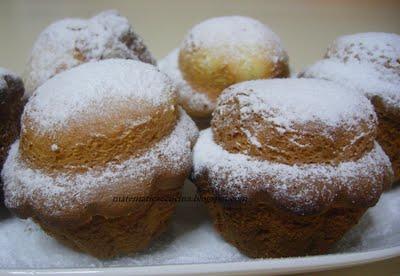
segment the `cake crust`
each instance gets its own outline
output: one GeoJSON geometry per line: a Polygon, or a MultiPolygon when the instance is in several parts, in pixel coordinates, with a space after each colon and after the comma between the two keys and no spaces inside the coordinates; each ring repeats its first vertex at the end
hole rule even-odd
{"type": "Polygon", "coordinates": [[[367,151],[372,150],[376,132],[377,119],[372,107],[365,98],[359,95],[347,96],[348,102],[343,104],[341,97],[353,93],[326,81],[290,79],[275,79],[267,82],[262,80],[241,83],[227,88],[221,95],[211,123],[216,142],[230,152],[243,153],[258,157],[265,160],[274,161],[291,165],[296,164],[315,164],[324,163],[337,164],[346,160],[357,160],[367,151]],[[331,107],[340,108],[345,115],[339,117],[331,107]],[[319,99],[323,93],[325,99],[319,99]]]}
{"type": "MultiPolygon", "coordinates": [[[[372,104],[363,96],[327,81],[293,79],[289,80],[270,80],[246,82],[232,87],[232,91],[225,91],[221,96],[213,118],[211,128],[202,131],[194,149],[194,158],[192,178],[210,211],[216,228],[226,240],[250,257],[285,257],[324,253],[356,223],[368,208],[374,206],[383,192],[391,186],[393,174],[389,159],[375,140],[377,123],[372,104]],[[264,135],[296,134],[312,150],[325,152],[317,140],[311,139],[300,125],[317,123],[324,125],[324,129],[331,127],[342,131],[351,137],[340,144],[340,139],[333,152],[326,151],[324,160],[317,155],[298,154],[296,147],[287,146],[292,141],[281,138],[283,145],[275,145],[280,150],[273,152],[253,151],[249,144],[261,149],[271,145],[270,141],[262,140],[264,135]],[[364,141],[355,142],[354,137],[365,137],[364,141]],[[285,159],[286,155],[296,157],[290,160],[285,159]],[[349,146],[352,150],[350,156],[346,151],[349,146]],[[370,130],[365,132],[363,124],[370,130]],[[262,119],[257,122],[256,114],[262,119]]],[[[332,134],[320,129],[311,134],[328,137],[332,134]]],[[[304,145],[294,144],[300,148],[304,145]]]]}
{"type": "MultiPolygon", "coordinates": [[[[245,200],[229,200],[205,201],[217,231],[222,235],[224,239],[239,249],[243,254],[255,258],[278,258],[283,256],[288,257],[323,254],[329,250],[348,230],[357,223],[367,208],[357,208],[341,206],[331,206],[329,210],[319,215],[312,216],[296,215],[275,207],[267,202],[260,199],[266,196],[261,193],[245,200]]],[[[200,196],[204,198],[215,197],[215,191],[211,188],[210,181],[205,178],[196,178],[196,183],[200,196]]]]}

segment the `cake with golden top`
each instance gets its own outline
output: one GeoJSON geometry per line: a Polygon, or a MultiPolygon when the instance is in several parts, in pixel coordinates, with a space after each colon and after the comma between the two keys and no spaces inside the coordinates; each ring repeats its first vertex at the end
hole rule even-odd
{"type": "Polygon", "coordinates": [[[215,108],[216,104],[216,100],[211,100],[206,93],[201,93],[195,90],[183,77],[178,64],[179,49],[175,49],[161,60],[157,63],[160,70],[166,73],[173,80],[178,92],[178,100],[181,105],[196,122],[200,128],[209,127],[211,114],[215,108]]]}
{"type": "Polygon", "coordinates": [[[5,202],[8,208],[23,218],[31,217],[49,234],[65,244],[100,258],[107,258],[141,250],[164,229],[176,205],[176,199],[180,194],[184,180],[190,172],[192,164],[191,148],[197,137],[197,129],[194,123],[177,104],[175,88],[168,77],[151,65],[137,61],[117,59],[85,63],[55,76],[38,88],[30,99],[23,114],[21,137],[12,147],[3,171],[5,202]],[[134,198],[149,198],[140,201],[134,198]],[[154,198],[163,200],[150,200],[154,198]]]}
{"type": "Polygon", "coordinates": [[[194,118],[209,120],[217,99],[223,89],[233,84],[247,80],[273,78],[289,77],[288,57],[278,36],[262,23],[252,18],[241,16],[226,16],[208,19],[193,27],[185,37],[179,51],[175,50],[163,61],[162,68],[175,79],[181,88],[180,92],[182,105],[194,118]]]}
{"type": "Polygon", "coordinates": [[[35,42],[32,48],[25,74],[26,93],[28,97],[42,84],[48,79],[61,72],[86,62],[113,58],[130,59],[139,60],[147,63],[156,64],[154,59],[141,38],[133,29],[126,18],[122,16],[115,10],[109,10],[100,13],[90,19],[70,18],[65,19],[54,22],[42,31],[35,42]]]}
{"type": "Polygon", "coordinates": [[[245,254],[252,257],[282,257],[324,253],[354,225],[368,208],[375,205],[383,191],[390,186],[393,177],[389,159],[376,141],[377,119],[372,106],[366,98],[329,81],[302,79],[248,81],[234,85],[224,90],[214,111],[210,129],[203,130],[194,148],[193,180],[201,196],[205,198],[216,228],[224,238],[245,254]]]}
{"type": "Polygon", "coordinates": [[[326,58],[315,63],[300,74],[301,77],[331,80],[362,94],[366,95],[372,103],[378,116],[378,134],[377,139],[392,162],[396,182],[400,181],[400,63],[400,36],[396,34],[380,33],[362,33],[340,37],[335,40],[329,48],[326,54],[326,58]]]}

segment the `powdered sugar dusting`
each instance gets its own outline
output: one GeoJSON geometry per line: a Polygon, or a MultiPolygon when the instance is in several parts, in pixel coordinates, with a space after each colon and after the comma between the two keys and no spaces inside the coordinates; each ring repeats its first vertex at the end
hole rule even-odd
{"type": "Polygon", "coordinates": [[[200,136],[194,148],[193,156],[194,176],[207,173],[214,189],[229,197],[246,198],[254,191],[266,191],[278,203],[289,200],[291,204],[285,207],[295,212],[300,213],[307,211],[315,211],[328,206],[334,202],[338,196],[347,200],[354,204],[360,189],[360,179],[365,179],[366,183],[372,183],[372,186],[363,192],[363,200],[373,202],[383,189],[382,172],[391,172],[391,163],[379,145],[375,143],[373,150],[367,153],[357,161],[343,162],[336,166],[323,164],[289,165],[260,160],[246,155],[230,153],[214,142],[211,129],[207,129],[200,132],[200,136]],[[318,206],[322,201],[325,206],[318,206]]]}
{"type": "Polygon", "coordinates": [[[109,163],[103,168],[93,168],[84,173],[62,173],[51,175],[36,169],[30,169],[20,157],[18,149],[19,141],[13,144],[3,169],[2,176],[4,181],[5,201],[7,206],[13,208],[27,201],[33,206],[41,204],[46,207],[49,213],[61,212],[73,207],[77,204],[88,205],[94,200],[98,200],[97,194],[101,188],[114,187],[119,185],[123,179],[132,179],[136,183],[140,181],[151,181],[161,171],[173,172],[189,171],[192,163],[191,146],[197,136],[198,131],[194,123],[183,110],[180,110],[180,118],[175,128],[170,135],[164,138],[144,154],[136,158],[132,158],[121,163],[109,163]]]}
{"type": "MultiPolygon", "coordinates": [[[[251,262],[258,266],[271,267],[277,264],[275,259],[254,260],[241,254],[236,248],[225,241],[213,227],[203,203],[199,202],[180,202],[167,231],[152,243],[150,247],[137,254],[111,260],[102,261],[88,255],[71,250],[44,233],[44,231],[31,220],[23,220],[13,217],[3,219],[0,224],[0,267],[7,269],[60,268],[121,267],[130,267],[132,273],[136,273],[135,266],[148,266],[175,264],[191,264],[224,263],[228,267],[230,262],[251,262]]],[[[350,230],[330,253],[335,254],[344,254],[354,252],[364,252],[395,247],[400,247],[400,219],[400,186],[384,194],[375,207],[369,209],[356,226],[350,230]]],[[[194,196],[195,192],[191,183],[186,183],[185,196],[194,196]]],[[[307,262],[320,256],[300,258],[296,257],[297,261],[307,262]]],[[[329,260],[333,262],[337,259],[335,255],[330,255],[329,260]]],[[[294,259],[287,258],[287,264],[294,259]]],[[[144,268],[140,267],[138,271],[142,272],[144,268]]],[[[156,272],[154,268],[148,268],[156,272]]]]}
{"type": "Polygon", "coordinates": [[[304,124],[310,122],[316,122],[321,123],[326,126],[339,126],[343,125],[352,126],[357,125],[360,120],[369,121],[369,117],[374,115],[373,108],[367,99],[357,93],[354,93],[334,83],[322,80],[300,79],[274,79],[272,80],[259,80],[244,82],[234,85],[226,89],[220,97],[219,103],[226,101],[234,96],[239,102],[241,117],[244,118],[250,114],[259,114],[266,120],[270,121],[283,131],[290,129],[295,124],[304,124]]]}
{"type": "Polygon", "coordinates": [[[117,11],[110,10],[101,13],[88,20],[76,18],[68,18],[55,22],[46,28],[39,36],[33,47],[32,51],[26,72],[26,86],[27,96],[31,95],[37,87],[56,74],[69,68],[74,67],[84,62],[95,60],[111,58],[138,59],[155,64],[155,61],[148,50],[145,47],[141,38],[135,34],[127,19],[119,15],[117,11]]]}
{"type": "Polygon", "coordinates": [[[199,48],[218,48],[227,53],[232,53],[239,54],[241,49],[254,46],[265,47],[270,50],[273,50],[272,55],[272,60],[276,62],[282,58],[286,58],[284,49],[282,47],[279,37],[266,26],[257,20],[248,17],[240,16],[226,16],[222,17],[217,17],[206,20],[193,27],[186,37],[181,47],[186,49],[199,48]]]}
{"type": "Polygon", "coordinates": [[[325,59],[317,62],[305,70],[301,75],[302,77],[311,78],[319,78],[333,81],[350,88],[354,91],[358,91],[370,98],[377,96],[381,97],[384,103],[389,107],[397,109],[400,107],[400,78],[397,77],[385,68],[378,69],[370,64],[357,62],[350,62],[344,63],[334,59],[325,59]]]}
{"type": "Polygon", "coordinates": [[[46,131],[59,128],[67,125],[70,120],[74,119],[78,116],[82,117],[89,114],[101,114],[106,110],[119,105],[113,105],[112,102],[123,102],[128,99],[132,99],[143,104],[149,104],[156,107],[170,103],[175,96],[175,90],[169,78],[155,67],[151,65],[137,61],[132,60],[114,59],[109,59],[100,61],[87,63],[71,69],[57,75],[38,88],[35,94],[31,98],[26,107],[22,118],[28,116],[34,120],[37,129],[46,131]]]}
{"type": "Polygon", "coordinates": [[[367,61],[371,63],[375,63],[383,67],[390,68],[398,70],[398,74],[400,74],[400,36],[393,33],[378,33],[371,32],[367,33],[361,33],[343,36],[339,37],[329,48],[326,55],[329,58],[333,58],[341,60],[344,62],[353,61],[367,61]]]}
{"type": "Polygon", "coordinates": [[[179,97],[179,101],[187,108],[194,112],[199,113],[211,114],[215,107],[215,103],[208,97],[206,93],[201,93],[200,91],[196,91],[184,80],[178,65],[178,61],[179,49],[176,48],[159,62],[158,65],[161,71],[165,72],[174,82],[177,88],[179,97]]]}
{"type": "MultiPolygon", "coordinates": [[[[113,267],[117,266],[126,267],[151,265],[172,264],[212,263],[220,262],[250,260],[249,258],[241,254],[235,247],[224,241],[222,237],[215,231],[203,203],[199,201],[185,201],[178,203],[177,209],[170,222],[167,231],[151,243],[149,247],[136,254],[109,260],[100,260],[86,254],[78,252],[64,246],[47,234],[30,219],[24,220],[12,217],[0,221],[0,267],[5,268],[20,268],[81,267],[113,267]]],[[[195,186],[187,180],[184,187],[183,198],[195,198],[195,186]]]]}

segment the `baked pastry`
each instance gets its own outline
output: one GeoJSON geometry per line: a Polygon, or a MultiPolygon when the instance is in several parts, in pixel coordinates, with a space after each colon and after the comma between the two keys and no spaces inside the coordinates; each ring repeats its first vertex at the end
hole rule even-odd
{"type": "Polygon", "coordinates": [[[361,62],[367,62],[372,65],[377,69],[385,68],[388,69],[400,77],[400,36],[393,33],[375,33],[372,32],[368,33],[360,33],[342,36],[336,39],[329,47],[325,55],[325,58],[336,59],[344,63],[356,61],[361,62]]]}
{"type": "Polygon", "coordinates": [[[179,48],[175,49],[169,54],[164,58],[158,62],[158,66],[160,70],[164,72],[172,79],[174,83],[177,88],[178,94],[178,99],[179,103],[185,110],[194,120],[200,129],[208,128],[210,124],[211,115],[216,105],[216,100],[211,99],[206,93],[202,93],[195,90],[188,82],[184,80],[181,72],[179,68],[178,62],[179,48]]]}
{"type": "MultiPolygon", "coordinates": [[[[0,171],[1,171],[11,145],[18,137],[20,128],[20,118],[24,104],[23,96],[24,92],[24,86],[22,80],[14,73],[6,69],[0,67],[0,138],[0,171]]],[[[2,182],[0,177],[0,206],[3,206],[3,199],[2,182]]]]}
{"type": "Polygon", "coordinates": [[[186,36],[179,50],[175,50],[163,60],[161,68],[178,83],[181,103],[188,113],[196,119],[209,120],[217,99],[223,89],[235,83],[255,79],[289,77],[288,57],[278,36],[265,25],[254,19],[241,16],[228,16],[208,19],[193,27],[186,36]]]}
{"type": "Polygon", "coordinates": [[[400,36],[395,34],[377,33],[362,33],[338,38],[329,48],[326,55],[327,58],[317,62],[300,74],[300,77],[325,79],[337,82],[347,87],[353,88],[352,91],[358,91],[367,96],[371,101],[378,116],[379,123],[377,140],[391,160],[395,176],[394,179],[397,183],[400,179],[400,36]]]}
{"type": "Polygon", "coordinates": [[[5,205],[22,218],[30,217],[48,233],[68,246],[100,258],[108,258],[141,250],[164,229],[176,205],[176,199],[180,194],[182,186],[191,169],[192,163],[191,147],[197,137],[197,129],[194,123],[176,103],[175,89],[168,77],[151,65],[137,61],[118,59],[110,59],[83,64],[55,76],[38,88],[27,104],[22,117],[21,139],[12,146],[3,170],[5,205]]]}
{"type": "Polygon", "coordinates": [[[136,34],[126,18],[120,15],[117,11],[110,10],[102,12],[95,16],[89,19],[69,18],[57,21],[48,26],[38,37],[32,49],[25,73],[25,77],[26,93],[28,97],[42,84],[48,79],[61,72],[86,62],[112,58],[134,59],[153,64],[157,63],[148,50],[141,37],[136,34]]]}
{"type": "Polygon", "coordinates": [[[375,205],[384,189],[390,186],[392,174],[389,160],[376,141],[377,120],[372,106],[366,98],[327,81],[306,79],[275,79],[243,82],[227,88],[220,97],[211,122],[211,128],[202,131],[194,149],[193,173],[192,178],[209,209],[216,228],[226,240],[250,257],[282,257],[324,253],[354,225],[370,206],[375,205]]]}

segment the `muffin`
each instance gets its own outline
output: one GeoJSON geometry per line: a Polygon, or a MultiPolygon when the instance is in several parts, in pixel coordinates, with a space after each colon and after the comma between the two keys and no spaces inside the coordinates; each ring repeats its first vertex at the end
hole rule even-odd
{"type": "Polygon", "coordinates": [[[46,232],[68,246],[100,258],[109,258],[141,250],[163,231],[176,205],[176,198],[180,195],[182,186],[191,169],[192,163],[191,147],[197,137],[197,129],[194,123],[177,104],[175,89],[168,77],[151,65],[137,61],[118,59],[110,59],[84,64],[54,76],[37,89],[27,104],[23,114],[20,140],[13,144],[3,170],[5,205],[20,218],[32,218],[46,232]]]}
{"type": "Polygon", "coordinates": [[[241,16],[228,16],[208,19],[193,27],[185,37],[179,50],[175,50],[162,61],[160,67],[176,81],[179,89],[180,101],[187,112],[197,120],[209,122],[211,114],[215,107],[216,101],[223,89],[235,83],[248,80],[285,77],[289,77],[288,57],[278,36],[265,25],[254,19],[241,16]]]}
{"type": "Polygon", "coordinates": [[[338,38],[329,48],[326,55],[326,59],[320,60],[300,74],[300,77],[325,79],[333,81],[350,88],[354,91],[360,92],[368,97],[372,103],[378,116],[378,133],[377,140],[391,160],[395,176],[394,181],[399,183],[400,177],[400,36],[395,34],[377,33],[362,33],[338,38]]]}
{"type": "MultiPolygon", "coordinates": [[[[0,67],[0,133],[1,137],[0,142],[0,171],[1,171],[11,145],[18,137],[20,128],[20,119],[24,104],[23,96],[24,92],[24,86],[22,80],[14,73],[6,69],[0,67]]],[[[3,206],[3,198],[2,181],[0,177],[0,206],[3,206]]]]}
{"type": "Polygon", "coordinates": [[[33,46],[25,72],[26,97],[28,97],[41,85],[48,79],[61,72],[86,62],[113,58],[130,59],[139,60],[143,62],[154,64],[156,63],[150,52],[148,50],[141,37],[136,34],[126,18],[121,16],[117,11],[110,10],[102,12],[95,16],[89,19],[69,18],[54,22],[41,32],[33,46]]]}
{"type": "Polygon", "coordinates": [[[223,238],[249,257],[283,257],[325,253],[337,241],[358,221],[368,208],[375,205],[384,189],[389,187],[393,176],[389,160],[376,141],[377,119],[372,106],[366,98],[359,94],[353,93],[331,82],[320,80],[300,79],[249,81],[234,85],[224,90],[214,111],[210,129],[203,130],[195,146],[192,178],[214,221],[215,228],[220,232],[223,238]]]}
{"type": "Polygon", "coordinates": [[[158,62],[158,66],[160,70],[166,73],[173,81],[177,89],[178,93],[178,102],[185,110],[195,121],[197,125],[201,129],[208,128],[210,125],[211,114],[214,109],[216,105],[216,101],[209,98],[206,93],[201,93],[196,91],[188,82],[184,80],[181,72],[179,69],[178,61],[179,49],[175,49],[169,54],[164,58],[158,62]]]}

